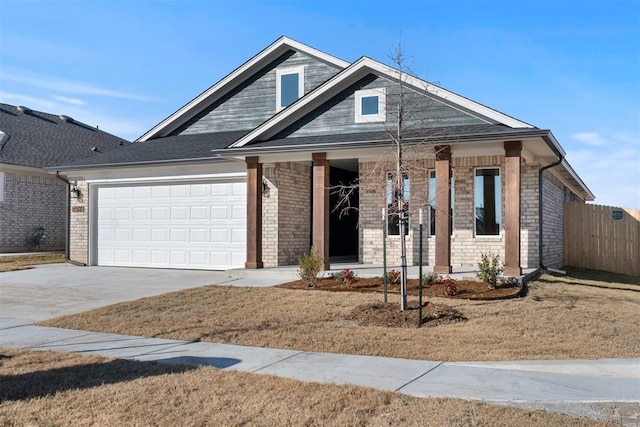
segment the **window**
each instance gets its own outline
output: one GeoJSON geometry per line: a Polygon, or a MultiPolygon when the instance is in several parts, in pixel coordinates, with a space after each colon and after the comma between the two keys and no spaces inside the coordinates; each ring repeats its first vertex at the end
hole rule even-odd
{"type": "Polygon", "coordinates": [[[475,232],[476,236],[489,235],[499,235],[501,223],[501,190],[500,173],[499,168],[484,168],[475,170],[474,195],[475,227],[475,232]]]}
{"type": "Polygon", "coordinates": [[[288,69],[276,70],[276,110],[279,111],[285,108],[294,102],[304,94],[304,67],[297,67],[288,69]]]}
{"type": "MultiPolygon", "coordinates": [[[[387,173],[386,190],[386,202],[387,224],[387,235],[400,235],[400,216],[397,210],[397,204],[400,193],[398,192],[394,192],[394,180],[397,174],[393,173],[387,173]]],[[[403,186],[402,190],[404,197],[404,209],[407,213],[406,217],[408,221],[410,187],[409,176],[405,173],[403,176],[403,186]]],[[[407,221],[407,225],[405,229],[405,235],[408,235],[409,225],[407,221]]]]}
{"type": "MultiPolygon", "coordinates": [[[[436,231],[436,226],[435,219],[437,210],[436,203],[436,174],[435,170],[429,170],[429,194],[430,216],[430,235],[435,237],[436,231]]],[[[450,227],[450,234],[453,235],[453,219],[454,197],[454,185],[453,170],[450,170],[450,207],[449,211],[450,219],[449,223],[450,227]]]]}
{"type": "Polygon", "coordinates": [[[357,123],[378,122],[386,120],[386,92],[385,88],[374,89],[360,90],[355,92],[355,122],[357,123]]]}

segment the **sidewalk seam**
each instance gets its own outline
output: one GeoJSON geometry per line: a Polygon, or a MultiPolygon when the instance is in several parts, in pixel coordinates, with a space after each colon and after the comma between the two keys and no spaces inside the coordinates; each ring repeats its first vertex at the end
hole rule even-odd
{"type": "Polygon", "coordinates": [[[290,359],[298,356],[307,352],[301,351],[297,353],[279,360],[275,362],[271,363],[251,371],[252,373],[256,373],[259,371],[272,366],[274,365],[290,359]]]}
{"type": "Polygon", "coordinates": [[[401,390],[403,388],[423,377],[439,367],[445,363],[440,361],[437,365],[411,380],[404,384],[400,387],[395,390],[397,392],[401,390]]]}

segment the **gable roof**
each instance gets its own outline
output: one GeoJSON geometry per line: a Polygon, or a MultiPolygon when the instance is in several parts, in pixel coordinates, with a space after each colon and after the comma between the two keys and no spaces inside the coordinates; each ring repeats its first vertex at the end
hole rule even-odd
{"type": "Polygon", "coordinates": [[[165,136],[182,125],[251,77],[257,71],[286,52],[292,50],[304,53],[341,68],[348,67],[349,63],[311,47],[286,37],[282,36],[273,43],[192,100],[139,138],[134,142],[140,142],[165,136]]]}
{"type": "Polygon", "coordinates": [[[279,132],[316,108],[332,96],[369,74],[373,74],[396,82],[401,77],[406,86],[414,90],[429,96],[430,98],[461,110],[488,123],[505,125],[512,128],[535,128],[535,127],[498,111],[420,79],[405,73],[400,74],[398,70],[367,57],[362,57],[345,69],[268,120],[231,145],[230,148],[241,147],[261,139],[262,140],[271,138],[279,132]]]}
{"type": "Polygon", "coordinates": [[[124,145],[129,145],[128,141],[77,121],[67,116],[50,114],[31,110],[25,107],[18,107],[7,104],[0,103],[0,164],[7,164],[17,166],[41,168],[51,165],[66,163],[118,148],[124,145]]]}

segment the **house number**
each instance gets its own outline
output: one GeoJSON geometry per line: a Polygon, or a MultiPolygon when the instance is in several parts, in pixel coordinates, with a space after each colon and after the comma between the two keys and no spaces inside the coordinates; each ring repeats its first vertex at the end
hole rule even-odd
{"type": "Polygon", "coordinates": [[[81,213],[83,213],[85,211],[85,207],[83,206],[73,206],[72,208],[72,212],[81,213]]]}

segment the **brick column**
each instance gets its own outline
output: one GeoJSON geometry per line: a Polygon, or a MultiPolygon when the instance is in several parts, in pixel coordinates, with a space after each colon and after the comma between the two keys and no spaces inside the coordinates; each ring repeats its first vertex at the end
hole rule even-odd
{"type": "Polygon", "coordinates": [[[521,265],[521,229],[520,225],[521,193],[521,161],[522,141],[508,141],[504,143],[505,155],[505,172],[504,176],[505,194],[505,219],[504,223],[505,237],[505,261],[504,274],[508,276],[518,276],[522,274],[521,265]]]}
{"type": "Polygon", "coordinates": [[[435,240],[435,265],[433,271],[437,274],[449,274],[452,272],[451,259],[450,224],[451,219],[449,214],[451,205],[450,176],[451,155],[450,146],[435,146],[436,162],[435,170],[436,176],[436,212],[435,229],[436,233],[435,240]]]}
{"type": "Polygon", "coordinates": [[[313,201],[312,224],[312,239],[313,247],[323,256],[324,262],[324,270],[330,269],[329,256],[329,215],[330,211],[329,202],[329,188],[330,184],[329,177],[329,162],[326,158],[326,153],[312,153],[313,165],[313,201]]]}
{"type": "Polygon", "coordinates": [[[245,268],[250,269],[256,269],[263,268],[262,253],[262,167],[258,157],[246,157],[247,171],[247,239],[245,268]]]}

